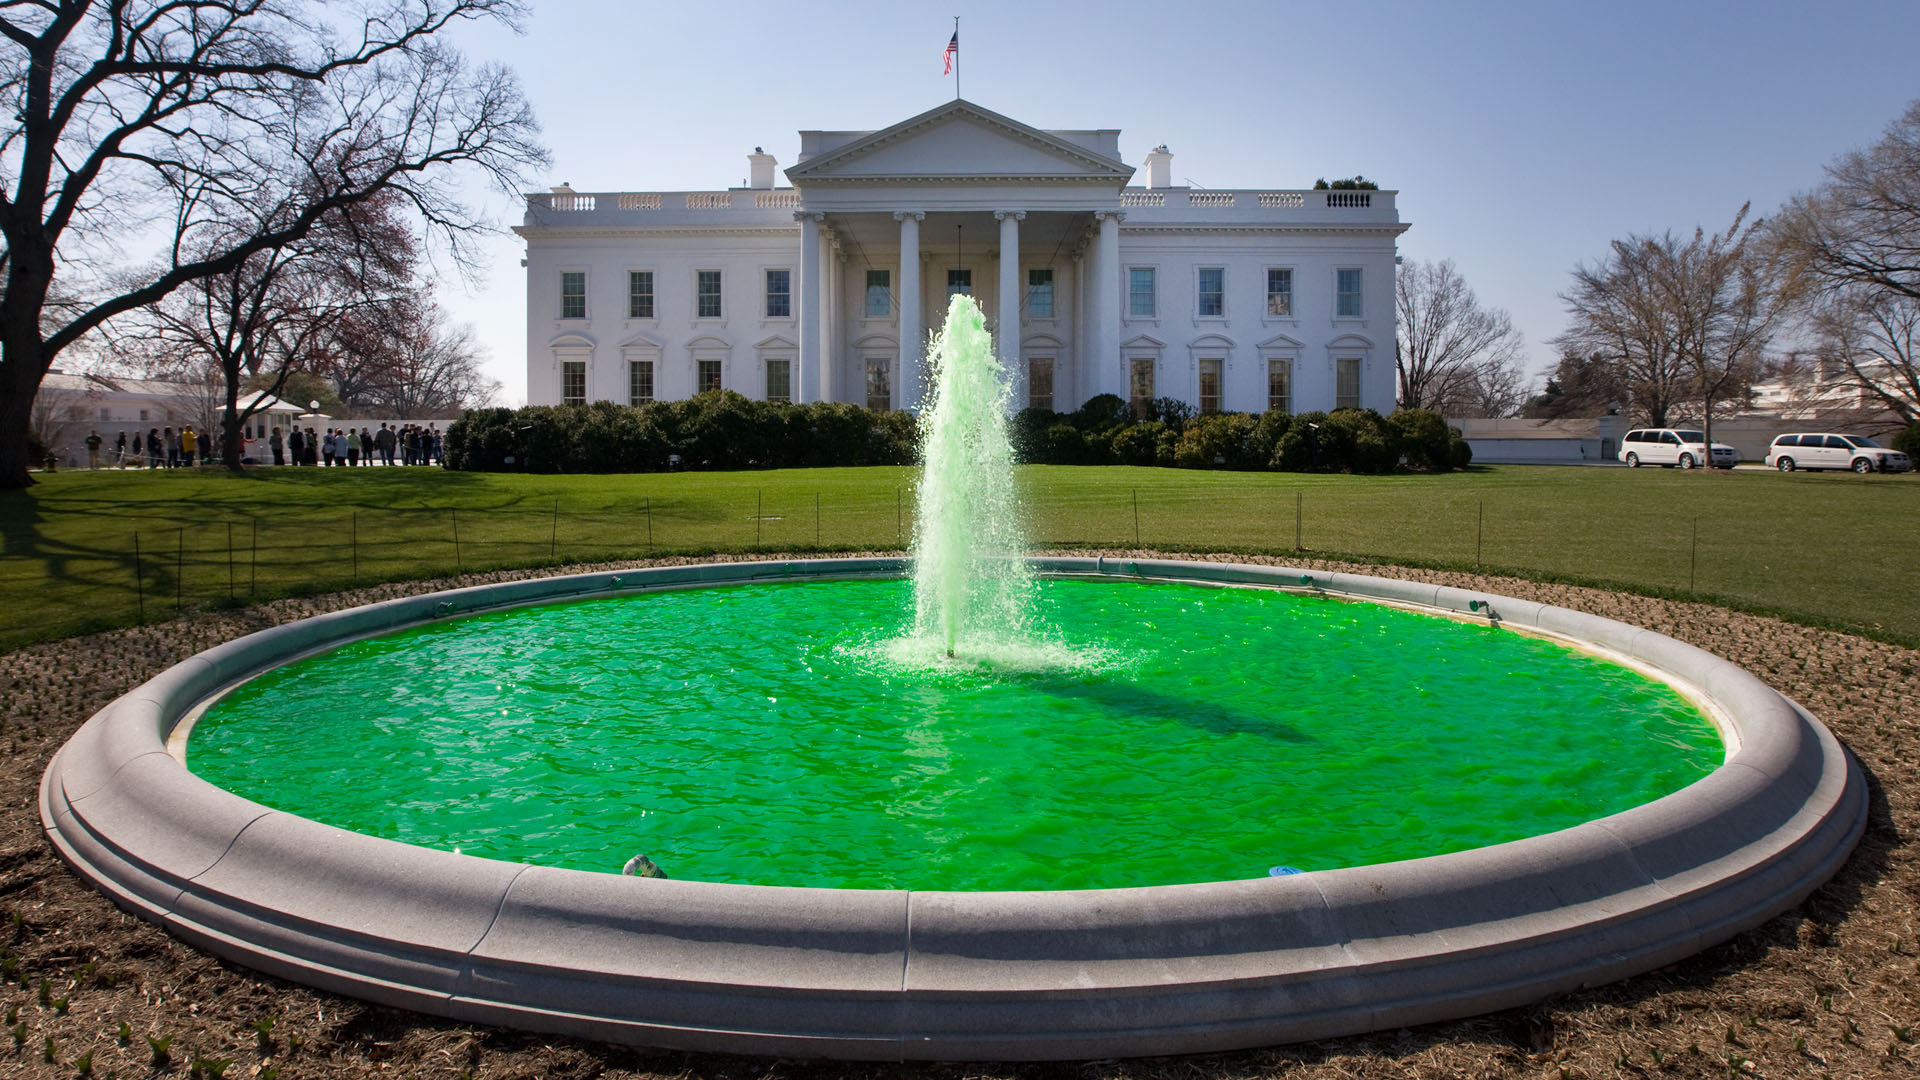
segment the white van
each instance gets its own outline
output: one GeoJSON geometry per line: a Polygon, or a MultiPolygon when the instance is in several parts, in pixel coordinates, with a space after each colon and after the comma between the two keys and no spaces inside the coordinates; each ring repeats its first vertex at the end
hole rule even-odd
{"type": "Polygon", "coordinates": [[[1709,455],[1704,432],[1697,429],[1631,429],[1623,438],[1617,457],[1631,467],[1648,464],[1689,469],[1710,463],[1713,467],[1731,469],[1737,463],[1738,453],[1732,446],[1715,442],[1709,455]]]}
{"type": "Polygon", "coordinates": [[[1848,434],[1822,433],[1796,433],[1777,436],[1768,450],[1767,464],[1785,473],[1796,470],[1849,469],[1857,473],[1882,472],[1905,472],[1913,469],[1912,461],[1905,453],[1882,447],[1870,438],[1848,434]]]}

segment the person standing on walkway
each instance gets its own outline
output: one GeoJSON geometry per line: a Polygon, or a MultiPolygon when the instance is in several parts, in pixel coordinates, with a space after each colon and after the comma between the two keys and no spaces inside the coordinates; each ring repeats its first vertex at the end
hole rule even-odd
{"type": "Polygon", "coordinates": [[[87,448],[89,461],[88,470],[98,470],[100,463],[100,451],[105,442],[96,430],[90,430],[89,434],[84,441],[87,448]]]}
{"type": "Polygon", "coordinates": [[[191,426],[187,425],[182,428],[180,437],[181,443],[181,459],[184,466],[190,467],[197,464],[198,439],[191,426]]]}
{"type": "Polygon", "coordinates": [[[383,422],[379,431],[374,436],[376,449],[378,450],[383,465],[391,467],[394,463],[395,437],[390,425],[383,422]]]}
{"type": "Polygon", "coordinates": [[[272,461],[275,466],[285,465],[285,453],[286,445],[279,427],[273,427],[269,439],[272,461]]]}
{"type": "Polygon", "coordinates": [[[121,468],[125,467],[128,454],[128,437],[124,429],[119,432],[116,448],[116,465],[121,468]]]}

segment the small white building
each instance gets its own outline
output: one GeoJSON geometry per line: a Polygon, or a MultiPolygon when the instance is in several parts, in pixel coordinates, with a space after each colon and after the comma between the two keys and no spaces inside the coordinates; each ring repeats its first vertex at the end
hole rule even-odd
{"type": "MultiPolygon", "coordinates": [[[[217,383],[147,379],[95,373],[70,373],[54,368],[42,380],[35,398],[32,420],[35,432],[67,467],[86,463],[85,438],[91,433],[99,433],[110,453],[124,431],[130,440],[156,430],[190,425],[202,432],[216,432],[224,406],[224,388],[217,383]]],[[[247,423],[247,437],[265,439],[274,426],[284,430],[301,409],[262,391],[244,393],[238,402],[242,410],[254,409],[247,423]]]]}
{"type": "Polygon", "coordinates": [[[880,131],[803,131],[787,189],[775,187],[775,158],[755,148],[745,189],[584,194],[566,186],[530,196],[521,235],[527,243],[528,401],[537,404],[676,399],[717,387],[776,402],[843,401],[879,408],[914,408],[926,383],[922,355],[954,292],[969,292],[980,302],[1017,390],[1015,404],[1070,412],[1095,394],[1181,398],[1204,412],[1395,407],[1394,280],[1399,219],[1392,190],[1194,189],[1172,184],[1171,155],[1163,145],[1144,155],[1144,185],[1121,157],[1117,129],[1041,130],[959,99],[880,131]]]}

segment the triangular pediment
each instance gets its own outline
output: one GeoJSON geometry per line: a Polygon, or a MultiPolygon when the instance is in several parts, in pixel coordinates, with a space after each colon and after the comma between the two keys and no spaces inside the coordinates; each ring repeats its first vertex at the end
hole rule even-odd
{"type": "Polygon", "coordinates": [[[956,100],[885,129],[862,136],[785,170],[794,185],[937,178],[962,180],[1019,179],[1097,182],[1123,185],[1134,173],[1130,166],[963,100],[956,100]]]}

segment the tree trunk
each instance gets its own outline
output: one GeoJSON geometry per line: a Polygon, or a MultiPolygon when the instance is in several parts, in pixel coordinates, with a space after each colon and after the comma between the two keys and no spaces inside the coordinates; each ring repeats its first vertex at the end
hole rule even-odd
{"type": "Polygon", "coordinates": [[[223,436],[222,447],[222,462],[228,470],[236,473],[244,471],[241,461],[243,454],[242,430],[246,418],[240,415],[238,404],[240,377],[240,364],[235,360],[222,363],[225,398],[221,419],[223,436]]]}
{"type": "Polygon", "coordinates": [[[0,405],[0,489],[24,489],[36,483],[27,472],[30,466],[42,463],[28,461],[28,446],[33,407],[39,384],[47,369],[43,343],[30,325],[24,333],[14,334],[0,346],[0,405]]]}

